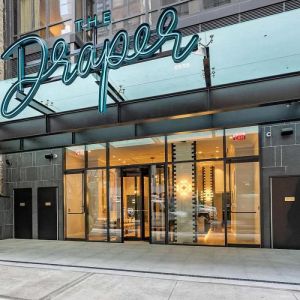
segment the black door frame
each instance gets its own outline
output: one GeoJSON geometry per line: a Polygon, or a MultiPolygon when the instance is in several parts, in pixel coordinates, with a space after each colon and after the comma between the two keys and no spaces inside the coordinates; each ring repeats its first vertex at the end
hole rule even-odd
{"type": "Polygon", "coordinates": [[[274,249],[274,245],[273,244],[274,240],[273,223],[273,188],[272,183],[273,185],[272,179],[275,178],[286,178],[299,177],[300,179],[300,174],[298,175],[283,175],[269,176],[269,183],[270,201],[270,234],[271,248],[274,249]]]}
{"type": "Polygon", "coordinates": [[[82,194],[83,192],[82,199],[82,208],[83,212],[81,213],[70,213],[70,215],[78,215],[83,214],[84,216],[85,231],[85,235],[84,238],[68,238],[67,235],[67,219],[69,212],[68,214],[67,207],[67,200],[65,197],[65,181],[66,179],[64,177],[64,220],[63,224],[64,228],[64,240],[75,241],[87,241],[87,217],[86,196],[86,170],[79,170],[81,171],[74,170],[70,170],[70,171],[64,174],[64,176],[72,175],[76,175],[80,174],[82,177],[82,194]]]}
{"type": "MultiPolygon", "coordinates": [[[[22,192],[20,191],[24,190],[30,190],[30,206],[31,210],[30,217],[30,237],[23,237],[27,239],[32,239],[33,237],[33,195],[32,188],[30,187],[28,188],[17,188],[13,189],[13,222],[14,226],[13,235],[15,239],[16,237],[16,199],[16,191],[22,192]]],[[[23,238],[21,237],[20,237],[18,238],[23,238]]]]}
{"type": "MultiPolygon", "coordinates": [[[[59,217],[58,200],[58,187],[56,186],[47,186],[43,187],[38,187],[37,190],[37,196],[38,194],[40,189],[48,188],[52,188],[55,189],[55,193],[56,197],[55,196],[56,213],[56,240],[60,239],[59,238],[59,217]]],[[[38,239],[39,237],[39,202],[37,203],[38,211],[38,239]]],[[[37,199],[38,201],[40,200],[38,199],[37,199]]]]}
{"type": "Polygon", "coordinates": [[[259,219],[260,221],[260,245],[252,244],[234,244],[228,243],[228,220],[227,216],[228,212],[228,204],[229,199],[225,196],[229,193],[231,198],[231,183],[230,168],[231,164],[240,164],[245,163],[258,162],[260,167],[260,157],[254,156],[247,156],[243,157],[226,158],[225,161],[224,175],[225,181],[224,179],[225,203],[225,247],[233,247],[246,248],[251,247],[249,248],[261,247],[262,243],[262,232],[261,213],[262,215],[261,209],[262,205],[261,188],[261,171],[259,168],[260,182],[259,186],[260,188],[260,195],[259,197],[260,209],[259,213],[260,213],[259,219]],[[229,168],[228,184],[229,190],[227,190],[226,182],[227,172],[227,168],[229,168]]]}
{"type": "Polygon", "coordinates": [[[151,229],[151,174],[150,165],[140,165],[138,166],[127,166],[121,167],[121,201],[121,235],[122,237],[121,240],[123,244],[126,241],[149,241],[150,244],[152,240],[151,229]],[[140,234],[142,238],[125,238],[124,231],[124,202],[123,198],[124,194],[123,189],[123,177],[140,177],[141,205],[141,225],[140,223],[141,230],[140,234]],[[149,178],[149,195],[148,204],[149,226],[149,238],[145,238],[145,220],[144,207],[144,180],[145,176],[149,178]],[[135,175],[130,176],[125,174],[128,170],[133,170],[137,171],[135,175]]]}

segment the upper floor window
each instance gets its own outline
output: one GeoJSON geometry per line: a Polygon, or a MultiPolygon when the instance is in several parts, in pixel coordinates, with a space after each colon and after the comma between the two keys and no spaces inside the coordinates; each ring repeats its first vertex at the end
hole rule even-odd
{"type": "Polygon", "coordinates": [[[204,0],[204,8],[206,9],[220,6],[231,3],[233,1],[229,0],[204,0]]]}
{"type": "Polygon", "coordinates": [[[30,33],[35,33],[44,38],[55,37],[71,32],[74,2],[73,0],[14,0],[14,19],[20,21],[14,22],[14,32],[17,37],[30,33]]]}

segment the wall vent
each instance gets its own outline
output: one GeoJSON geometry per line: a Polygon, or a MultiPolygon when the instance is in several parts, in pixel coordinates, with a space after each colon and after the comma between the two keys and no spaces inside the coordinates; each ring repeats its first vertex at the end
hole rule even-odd
{"type": "Polygon", "coordinates": [[[279,3],[277,4],[276,4],[268,6],[253,10],[245,12],[240,14],[240,22],[243,22],[252,20],[268,16],[284,12],[284,7],[283,3],[279,3]]]}
{"type": "Polygon", "coordinates": [[[285,4],[285,10],[287,11],[291,10],[298,9],[300,8],[300,0],[289,0],[291,1],[286,1],[285,4]]]}
{"type": "Polygon", "coordinates": [[[211,30],[227,26],[239,23],[239,15],[237,14],[214,20],[202,23],[200,26],[202,32],[211,30]]]}
{"type": "Polygon", "coordinates": [[[200,26],[201,32],[207,31],[227,26],[256,19],[292,10],[300,8],[300,0],[290,0],[284,2],[278,3],[253,10],[230,16],[202,23],[200,26]]]}
{"type": "Polygon", "coordinates": [[[180,30],[183,36],[187,36],[199,33],[200,29],[200,26],[197,24],[195,25],[183,28],[180,30]]]}

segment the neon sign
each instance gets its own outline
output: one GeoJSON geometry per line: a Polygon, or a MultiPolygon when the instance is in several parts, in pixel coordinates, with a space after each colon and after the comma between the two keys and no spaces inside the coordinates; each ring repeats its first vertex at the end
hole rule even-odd
{"type": "Polygon", "coordinates": [[[232,138],[233,140],[234,141],[242,141],[246,140],[246,133],[236,133],[238,134],[233,134],[232,138]]]}
{"type": "MultiPolygon", "coordinates": [[[[100,113],[105,112],[107,99],[107,91],[109,70],[113,69],[117,69],[124,65],[132,64],[139,60],[149,58],[155,54],[168,41],[173,41],[172,58],[175,63],[179,63],[183,61],[196,49],[199,39],[198,35],[193,35],[185,46],[182,46],[182,36],[180,32],[176,30],[178,19],[177,11],[173,8],[168,8],[163,11],[158,20],[156,28],[156,33],[157,39],[150,45],[151,32],[149,24],[141,24],[136,30],[133,37],[133,47],[129,48],[129,35],[125,30],[121,30],[114,36],[112,40],[106,39],[103,44],[100,53],[93,43],[86,43],[81,49],[78,58],[77,63],[72,65],[69,59],[69,49],[68,45],[64,39],[60,38],[54,43],[50,57],[48,55],[48,48],[46,43],[43,39],[36,35],[31,35],[23,37],[11,45],[0,57],[4,60],[9,60],[15,52],[16,53],[18,62],[17,67],[18,74],[17,79],[6,93],[1,105],[1,112],[2,116],[9,119],[14,117],[21,113],[30,103],[39,89],[41,84],[47,80],[56,71],[58,67],[63,67],[62,82],[66,85],[71,85],[77,77],[85,78],[92,73],[98,73],[100,77],[98,103],[98,109],[100,113]],[[33,44],[39,46],[41,53],[40,63],[38,73],[30,76],[25,74],[25,51],[26,47],[33,44]],[[9,110],[9,105],[14,95],[19,92],[24,94],[24,99],[15,107],[9,110]],[[48,59],[52,63],[48,67],[48,59]],[[25,94],[25,88],[28,89],[25,94]]],[[[78,28],[81,28],[82,23],[78,23],[78,28]]],[[[105,21],[110,21],[107,15],[105,21]]]]}
{"type": "Polygon", "coordinates": [[[111,23],[111,11],[107,10],[102,13],[102,21],[99,21],[96,14],[95,16],[94,14],[93,19],[90,15],[84,23],[84,19],[81,19],[75,20],[75,31],[78,32],[82,31],[83,30],[88,31],[92,29],[93,28],[97,28],[107,26],[111,23]]]}

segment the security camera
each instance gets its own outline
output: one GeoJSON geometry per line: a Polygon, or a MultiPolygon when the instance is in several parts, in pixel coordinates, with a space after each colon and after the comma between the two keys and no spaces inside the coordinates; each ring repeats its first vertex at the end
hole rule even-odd
{"type": "Polygon", "coordinates": [[[45,158],[50,160],[55,159],[59,156],[57,154],[53,154],[51,153],[49,154],[45,154],[45,158]]]}

